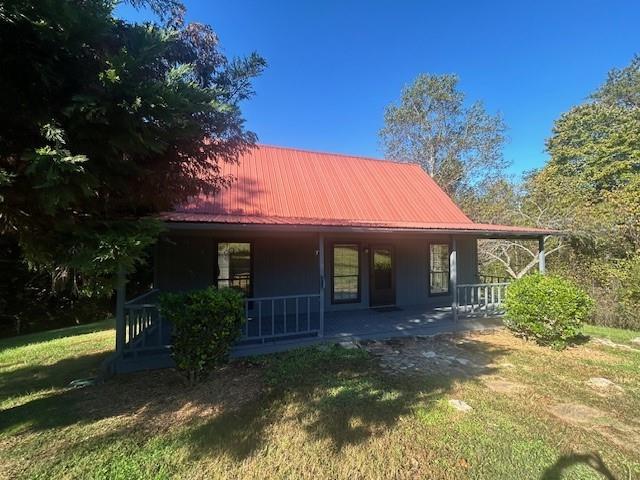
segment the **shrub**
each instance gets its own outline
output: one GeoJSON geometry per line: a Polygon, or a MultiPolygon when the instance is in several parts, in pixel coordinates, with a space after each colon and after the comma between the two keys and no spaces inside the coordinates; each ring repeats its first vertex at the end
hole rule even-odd
{"type": "Polygon", "coordinates": [[[241,327],[244,321],[244,306],[243,295],[235,289],[226,288],[218,290],[211,287],[206,289],[182,293],[165,293],[160,296],[160,311],[173,325],[173,336],[172,355],[178,368],[186,374],[191,385],[199,381],[208,370],[227,361],[230,348],[241,334],[241,327]]]}
{"type": "Polygon", "coordinates": [[[532,338],[541,344],[553,346],[555,348],[563,348],[573,339],[579,335],[582,322],[588,318],[592,311],[594,303],[589,295],[570,281],[557,276],[534,274],[522,278],[514,282],[508,287],[505,300],[506,316],[506,324],[511,330],[526,338],[532,338]]]}

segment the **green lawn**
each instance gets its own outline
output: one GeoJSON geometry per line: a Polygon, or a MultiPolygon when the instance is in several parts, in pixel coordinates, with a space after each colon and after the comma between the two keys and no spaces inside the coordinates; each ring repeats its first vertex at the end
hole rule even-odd
{"type": "Polygon", "coordinates": [[[379,364],[379,359],[362,350],[336,347],[314,348],[235,363],[219,371],[203,384],[188,389],[176,373],[168,370],[117,377],[103,384],[74,390],[67,387],[71,380],[92,376],[114,344],[113,325],[106,322],[0,341],[0,478],[350,478],[388,478],[573,479],[606,478],[598,470],[620,479],[640,478],[640,347],[629,342],[640,333],[589,327],[586,333],[608,338],[628,347],[586,343],[562,352],[537,347],[501,331],[470,335],[461,347],[485,362],[483,376],[466,372],[444,375],[421,371],[392,376],[379,364]],[[598,392],[584,383],[591,377],[605,377],[620,387],[614,391],[598,392]],[[474,408],[463,414],[449,406],[448,399],[462,399],[474,408]],[[492,379],[517,388],[503,390],[487,387],[492,379]]]}

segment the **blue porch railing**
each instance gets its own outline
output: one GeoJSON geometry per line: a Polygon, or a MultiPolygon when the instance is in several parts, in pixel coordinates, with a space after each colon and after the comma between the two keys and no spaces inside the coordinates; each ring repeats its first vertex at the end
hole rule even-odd
{"type": "Polygon", "coordinates": [[[321,300],[321,294],[311,294],[252,298],[245,299],[245,313],[246,321],[243,327],[243,335],[239,343],[241,345],[272,342],[307,337],[322,336],[323,324],[323,314],[321,300]]]}

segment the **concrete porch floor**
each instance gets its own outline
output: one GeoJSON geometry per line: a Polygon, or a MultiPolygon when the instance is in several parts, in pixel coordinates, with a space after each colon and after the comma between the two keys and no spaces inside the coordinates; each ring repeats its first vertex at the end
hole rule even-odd
{"type": "Polygon", "coordinates": [[[433,335],[471,330],[479,330],[498,327],[502,325],[502,320],[498,317],[482,317],[460,316],[455,322],[450,307],[436,307],[424,306],[402,307],[392,311],[368,309],[325,313],[324,327],[324,337],[316,337],[256,345],[235,347],[232,352],[232,357],[239,357],[272,353],[315,344],[357,340],[378,340],[406,336],[433,335]]]}

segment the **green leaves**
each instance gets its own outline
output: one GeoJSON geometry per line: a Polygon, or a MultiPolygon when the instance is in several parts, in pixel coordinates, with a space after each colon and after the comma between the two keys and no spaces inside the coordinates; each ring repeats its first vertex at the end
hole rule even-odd
{"type": "Polygon", "coordinates": [[[588,319],[593,309],[594,302],[584,291],[571,282],[558,276],[549,276],[537,274],[532,274],[524,277],[510,284],[508,288],[505,301],[506,315],[505,323],[510,329],[526,338],[530,338],[543,345],[550,345],[556,348],[563,348],[570,342],[579,335],[582,322],[588,319]]]}
{"type": "Polygon", "coordinates": [[[385,126],[379,133],[388,158],[415,162],[421,165],[447,193],[456,197],[466,189],[500,172],[506,165],[502,153],[506,128],[501,116],[488,114],[480,101],[467,108],[464,104],[464,95],[458,88],[458,78],[454,75],[439,75],[423,74],[403,90],[400,103],[387,106],[384,117],[385,126]]]}
{"type": "Polygon", "coordinates": [[[0,233],[14,232],[29,262],[48,269],[73,270],[102,281],[119,261],[129,268],[142,261],[159,228],[145,220],[196,195],[222,188],[228,180],[220,175],[220,162],[233,162],[256,142],[256,135],[245,129],[238,103],[252,95],[251,80],[263,70],[265,61],[256,55],[230,61],[221,53],[217,37],[210,26],[184,23],[184,6],[175,0],[129,0],[135,7],[147,7],[160,15],[161,24],[134,24],[113,17],[114,2],[93,1],[87,2],[25,0],[8,4],[0,20],[0,42],[3,46],[0,70],[14,73],[0,77],[2,96],[0,123],[0,233]]]}
{"type": "Polygon", "coordinates": [[[178,368],[183,371],[192,383],[198,381],[212,368],[226,361],[231,347],[241,334],[241,327],[244,321],[244,297],[238,290],[227,288],[218,290],[210,286],[210,288],[183,293],[165,293],[160,296],[160,310],[163,316],[173,324],[172,354],[178,368]]]}

